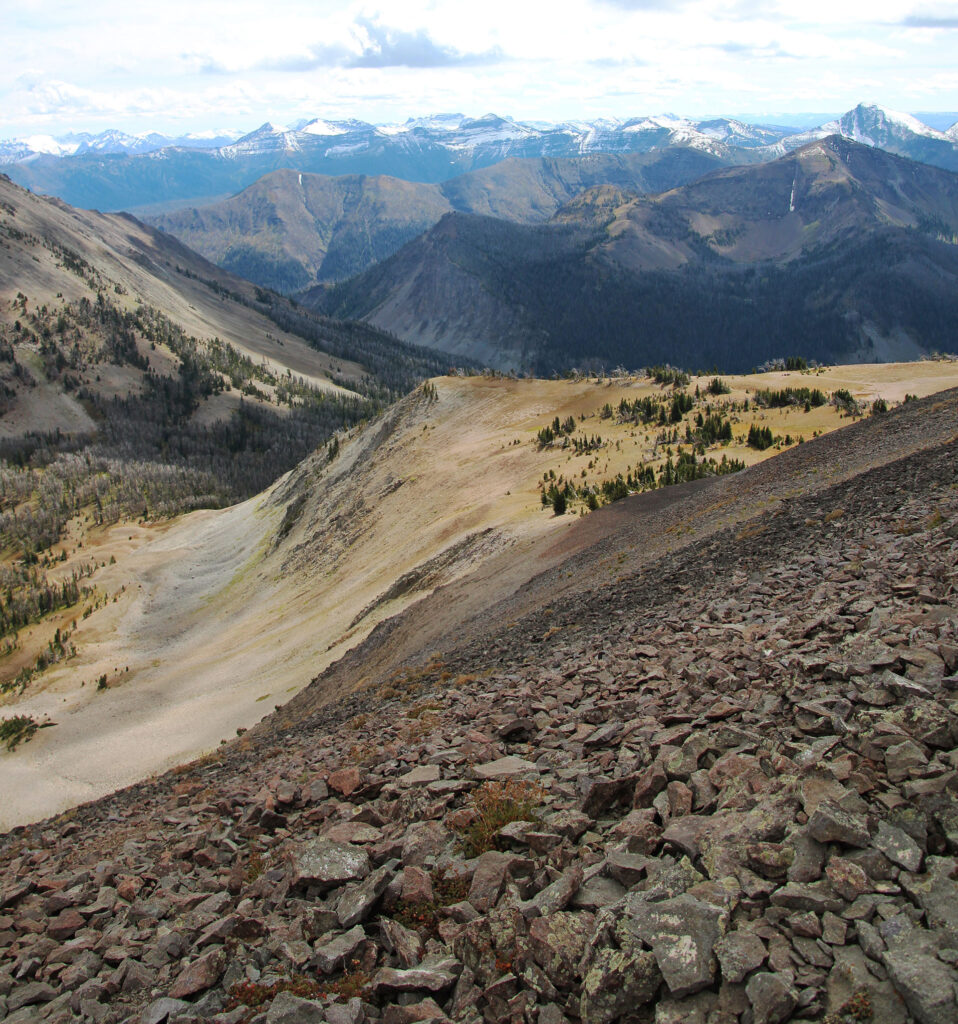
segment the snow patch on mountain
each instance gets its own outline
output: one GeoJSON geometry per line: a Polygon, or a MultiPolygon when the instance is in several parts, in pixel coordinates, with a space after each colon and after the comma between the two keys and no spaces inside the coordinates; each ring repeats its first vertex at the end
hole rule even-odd
{"type": "Polygon", "coordinates": [[[474,119],[461,113],[437,113],[379,127],[360,120],[303,119],[287,126],[268,122],[251,132],[200,132],[173,138],[150,131],[134,135],[112,129],[96,135],[81,133],[58,137],[40,134],[18,139],[0,140],[0,164],[92,154],[160,154],[175,147],[209,150],[212,158],[231,159],[272,154],[310,154],[319,158],[351,155],[363,151],[413,153],[442,148],[461,164],[470,159],[483,165],[513,156],[570,156],[575,154],[648,152],[674,146],[693,148],[735,161],[735,150],[747,150],[752,158],[771,159],[832,134],[958,170],[958,123],[944,132],[930,128],[916,117],[863,103],[835,120],[791,135],[785,127],[756,124],[719,116],[697,120],[669,113],[629,118],[571,119],[563,122],[523,121],[490,113],[474,119]]]}
{"type": "Polygon", "coordinates": [[[342,125],[319,118],[316,118],[303,125],[299,130],[304,133],[310,135],[329,137],[338,136],[348,133],[350,130],[349,126],[342,125]]]}

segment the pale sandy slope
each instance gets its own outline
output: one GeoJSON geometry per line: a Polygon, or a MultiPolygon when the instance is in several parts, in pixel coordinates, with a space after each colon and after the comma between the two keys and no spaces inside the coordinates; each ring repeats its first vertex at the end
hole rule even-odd
{"type": "Polygon", "coordinates": [[[532,426],[526,401],[504,399],[501,383],[451,379],[439,382],[438,402],[418,394],[347,442],[331,466],[318,454],[266,494],[226,511],[193,513],[130,552],[129,527],[115,527],[100,550],[117,550],[117,563],[97,573],[96,583],[113,594],[125,583],[125,593],[79,625],[77,658],[46,673],[46,687],[2,708],[2,714],[25,713],[57,722],[11,754],[0,752],[0,828],[43,817],[203,753],[285,701],[334,658],[364,637],[374,624],[422,595],[423,590],[456,577],[519,535],[570,527],[573,523],[537,510],[536,465],[541,456],[529,445],[505,447],[516,435],[528,438],[532,426]],[[452,548],[452,555],[427,569],[424,579],[355,620],[387,592],[395,579],[452,548]],[[289,503],[306,495],[298,521],[278,548],[271,543],[289,503]],[[106,672],[111,688],[98,692],[93,681],[106,672]]]}
{"type": "MultiPolygon", "coordinates": [[[[438,398],[420,390],[345,441],[331,464],[322,449],[263,495],[228,510],[195,513],[167,526],[115,526],[100,539],[97,556],[118,561],[97,572],[96,586],[119,598],[81,622],[75,637],[78,657],[45,673],[44,684],[0,709],[0,714],[25,713],[57,722],[13,753],[0,753],[0,828],[44,817],[204,753],[273,710],[385,619],[441,585],[485,565],[510,565],[500,556],[530,557],[538,539],[571,537],[578,518],[541,510],[537,485],[544,471],[576,465],[565,452],[541,451],[530,441],[537,429],[554,416],[578,415],[648,387],[637,382],[556,382],[445,378],[436,382],[438,398]],[[110,688],[97,692],[94,680],[107,673],[110,688]]],[[[896,366],[835,372],[809,382],[823,387],[850,386],[863,397],[884,390],[927,394],[958,383],[955,364],[920,364],[909,372],[896,366]]],[[[484,583],[491,593],[520,585],[533,569],[519,565],[484,583]]],[[[631,459],[623,427],[622,451],[608,458],[631,459]]],[[[741,384],[777,384],[751,377],[741,384]]]]}

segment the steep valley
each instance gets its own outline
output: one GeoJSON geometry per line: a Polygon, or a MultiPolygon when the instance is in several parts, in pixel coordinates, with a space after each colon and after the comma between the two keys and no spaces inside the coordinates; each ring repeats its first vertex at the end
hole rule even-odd
{"type": "MultiPolygon", "coordinates": [[[[733,440],[710,441],[696,464],[708,473],[707,458],[753,464],[786,449],[795,457],[856,418],[830,400],[807,411],[800,402],[761,406],[759,396],[799,388],[853,394],[862,414],[880,397],[890,405],[958,383],[956,363],[930,361],[720,378],[724,390],[712,396],[708,377],[689,380],[681,392],[700,396],[680,419],[663,427],[655,415],[646,423],[621,409],[646,400],[668,411],[677,391],[644,377],[541,381],[482,376],[435,378],[366,426],[340,435],[261,495],[231,509],[199,511],[173,522],[96,525],[80,516],[57,549],[70,554],[49,573],[60,578],[91,561],[97,565],[84,606],[96,608],[67,630],[78,610],[58,613],[74,653],[5,696],[2,713],[57,723],[0,759],[4,827],[64,809],[205,753],[289,700],[317,674],[366,639],[407,620],[399,614],[433,594],[405,640],[393,635],[384,652],[391,667],[457,633],[464,619],[520,591],[530,578],[621,525],[615,511],[623,494],[665,482],[666,466],[697,446],[686,439],[703,410],[728,420],[733,440]],[[554,482],[571,487],[564,517],[543,503],[554,482]],[[750,428],[767,426],[776,442],[762,451],[746,443],[750,428]],[[541,429],[572,417],[576,428],[542,443],[541,429]],[[583,494],[591,491],[603,508],[591,514],[583,494]]],[[[651,510],[636,541],[644,551],[668,542],[676,523],[657,511],[672,487],[646,494],[651,510]]],[[[29,653],[43,653],[55,632],[52,619],[25,632],[1,671],[8,684],[29,653]]],[[[747,508],[748,473],[711,478],[717,508],[747,508]]],[[[376,659],[357,672],[348,656],[336,681],[320,691],[320,703],[350,694],[370,679],[376,659]]],[[[696,530],[711,529],[709,517],[699,504],[683,513],[696,530]]],[[[804,483],[793,480],[779,496],[836,479],[833,471],[804,483]]],[[[683,488],[710,483],[707,476],[683,488]]]]}
{"type": "Polygon", "coordinates": [[[597,185],[612,185],[636,194],[661,191],[690,182],[724,163],[718,157],[690,148],[671,148],[662,152],[614,155],[598,153],[568,158],[509,159],[437,184],[405,181],[393,177],[360,175],[331,177],[282,169],[267,175],[237,194],[221,202],[151,217],[151,222],[218,264],[264,286],[283,292],[298,291],[319,281],[337,281],[359,273],[433,226],[444,214],[455,211],[498,217],[513,223],[541,223],[583,191],[597,185]]]}

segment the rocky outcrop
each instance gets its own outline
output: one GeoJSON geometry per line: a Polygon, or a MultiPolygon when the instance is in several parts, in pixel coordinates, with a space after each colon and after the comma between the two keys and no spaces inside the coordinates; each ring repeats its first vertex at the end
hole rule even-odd
{"type": "Polygon", "coordinates": [[[51,821],[4,837],[0,851],[0,1018],[10,1022],[322,1022],[615,1022],[952,1021],[958,1014],[958,454],[954,442],[865,475],[820,499],[817,513],[800,502],[593,593],[574,607],[518,623],[481,654],[471,647],[305,723],[51,821]]]}

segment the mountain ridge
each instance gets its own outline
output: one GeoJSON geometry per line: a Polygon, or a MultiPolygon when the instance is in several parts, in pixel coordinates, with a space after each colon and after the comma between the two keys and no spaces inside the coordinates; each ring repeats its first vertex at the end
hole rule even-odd
{"type": "Polygon", "coordinates": [[[64,1018],[89,1000],[116,1018],[265,1013],[318,1020],[417,1015],[469,1024],[502,1020],[517,1004],[615,1024],[641,1013],[786,1020],[874,1013],[889,1024],[949,1018],[955,1005],[954,929],[956,837],[954,783],[956,641],[951,578],[958,528],[954,391],[851,427],[836,453],[826,437],[773,462],[749,505],[733,500],[696,536],[681,531],[710,490],[669,503],[674,530],[646,552],[640,525],[653,495],[622,502],[578,529],[606,520],[606,542],[567,562],[560,551],[524,606],[498,608],[476,632],[377,668],[375,639],[349,659],[350,689],[336,698],[329,669],[304,701],[200,760],[0,839],[4,911],[12,926],[0,934],[0,973],[13,1014],[38,1003],[64,1018]],[[478,847],[466,845],[483,802],[506,793],[524,800],[478,847]],[[42,971],[14,977],[24,955],[46,949],[42,971]],[[781,500],[761,500],[768,484],[781,500]],[[688,940],[676,959],[676,934],[688,940]]]}
{"type": "Polygon", "coordinates": [[[338,315],[366,318],[402,336],[467,354],[472,350],[502,367],[534,368],[539,373],[592,365],[590,357],[632,367],[661,361],[745,368],[798,349],[817,359],[913,357],[946,344],[958,313],[947,281],[958,271],[958,253],[948,241],[958,228],[958,176],[837,137],[814,142],[772,163],[718,170],[687,186],[653,197],[630,197],[607,187],[582,194],[546,226],[530,227],[453,214],[390,258],[348,282],[307,292],[303,301],[338,315]]]}
{"type": "Polygon", "coordinates": [[[484,118],[421,119],[402,126],[376,126],[359,121],[330,124],[314,118],[315,127],[329,135],[267,124],[218,149],[164,147],[147,153],[90,153],[61,157],[37,153],[24,161],[14,145],[9,172],[22,186],[59,195],[76,206],[120,209],[238,192],[268,172],[289,166],[298,171],[339,175],[356,173],[383,174],[421,182],[437,182],[514,157],[571,156],[594,152],[648,152],[677,145],[695,148],[728,163],[761,162],[838,130],[912,158],[958,170],[958,144],[953,135],[921,126],[917,132],[879,106],[861,104],[834,123],[798,135],[786,128],[746,125],[729,118],[690,119],[666,115],[619,120],[599,119],[592,122],[526,123],[491,115],[484,118]]]}
{"type": "Polygon", "coordinates": [[[220,203],[148,218],[150,223],[173,234],[211,260],[258,283],[287,293],[316,282],[341,280],[386,257],[436,223],[444,213],[459,211],[501,217],[521,224],[545,221],[580,191],[598,183],[618,185],[638,193],[663,190],[689,181],[721,165],[719,159],[690,148],[673,148],[658,153],[614,155],[602,154],[568,158],[514,158],[438,183],[410,183],[397,178],[358,175],[332,178],[288,170],[273,171],[240,193],[220,203]]]}

